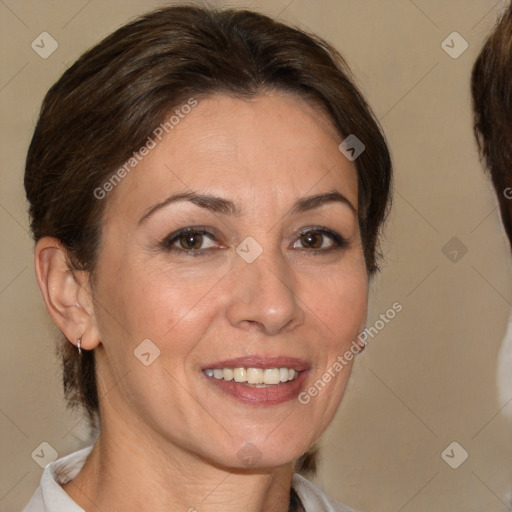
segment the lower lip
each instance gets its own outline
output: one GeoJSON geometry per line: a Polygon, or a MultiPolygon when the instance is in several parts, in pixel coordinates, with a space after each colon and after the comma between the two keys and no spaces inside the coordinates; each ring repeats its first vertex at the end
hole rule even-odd
{"type": "Polygon", "coordinates": [[[297,398],[300,393],[308,371],[304,370],[299,373],[298,377],[294,380],[263,388],[250,387],[242,383],[238,383],[234,381],[226,381],[212,377],[205,376],[209,382],[219,388],[220,390],[245,404],[260,406],[264,406],[277,405],[297,398]]]}

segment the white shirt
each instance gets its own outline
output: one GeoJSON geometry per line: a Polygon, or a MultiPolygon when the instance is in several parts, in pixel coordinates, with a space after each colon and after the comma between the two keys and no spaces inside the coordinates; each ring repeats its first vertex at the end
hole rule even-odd
{"type": "MultiPolygon", "coordinates": [[[[44,470],[40,485],[22,512],[84,512],[84,510],[74,502],[61,486],[60,483],[65,483],[75,478],[83,466],[88,455],[92,449],[92,445],[48,464],[44,470]],[[59,480],[56,479],[59,474],[59,480]]],[[[299,474],[294,474],[292,484],[304,507],[307,512],[354,512],[353,510],[328,497],[317,487],[299,474]]]]}
{"type": "MultiPolygon", "coordinates": [[[[500,405],[509,403],[512,392],[512,314],[511,312],[508,322],[507,329],[501,344],[497,361],[497,370],[496,374],[498,395],[498,402],[500,405]]],[[[502,409],[502,413],[508,420],[512,419],[512,409],[505,407],[502,409]]]]}

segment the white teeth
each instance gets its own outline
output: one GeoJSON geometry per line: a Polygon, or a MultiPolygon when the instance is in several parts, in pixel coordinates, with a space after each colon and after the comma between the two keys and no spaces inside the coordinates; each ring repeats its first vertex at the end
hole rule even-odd
{"type": "Polygon", "coordinates": [[[247,371],[247,382],[250,384],[263,384],[263,369],[259,368],[248,368],[247,371]]]}
{"type": "Polygon", "coordinates": [[[264,387],[270,385],[275,385],[297,379],[299,372],[294,369],[282,367],[280,368],[265,368],[267,369],[248,367],[250,368],[240,368],[225,368],[205,369],[204,372],[208,377],[213,377],[219,380],[231,381],[233,380],[238,383],[244,383],[256,387],[264,387]]]}
{"type": "Polygon", "coordinates": [[[263,383],[269,385],[278,384],[280,381],[280,372],[278,368],[273,368],[271,369],[265,369],[263,375],[263,383]]]}
{"type": "Polygon", "coordinates": [[[245,368],[235,368],[233,371],[233,375],[235,382],[247,382],[247,372],[245,368]]]}

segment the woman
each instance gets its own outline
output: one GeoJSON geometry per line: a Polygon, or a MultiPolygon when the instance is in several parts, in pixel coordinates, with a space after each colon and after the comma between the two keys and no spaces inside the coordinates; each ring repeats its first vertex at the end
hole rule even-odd
{"type": "Polygon", "coordinates": [[[294,471],[334,416],[345,389],[354,356],[364,345],[359,337],[367,315],[368,280],[377,269],[378,237],[389,203],[391,164],[385,140],[368,106],[351,81],[345,63],[333,48],[319,39],[252,12],[177,6],[153,12],[117,30],[80,58],[47,93],[28,153],[25,180],[34,236],[36,276],[50,316],[64,336],[62,351],[65,393],[71,405],[83,405],[98,433],[95,445],[49,465],[26,511],[228,511],[347,510],[294,471]]]}

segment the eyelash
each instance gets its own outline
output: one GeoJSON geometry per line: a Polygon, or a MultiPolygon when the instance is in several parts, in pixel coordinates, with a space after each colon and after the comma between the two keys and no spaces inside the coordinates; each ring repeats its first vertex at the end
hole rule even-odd
{"type": "MultiPolygon", "coordinates": [[[[211,251],[211,248],[198,250],[178,248],[172,247],[180,238],[189,234],[205,236],[213,241],[215,239],[215,235],[209,231],[207,227],[203,226],[198,226],[194,227],[189,227],[181,229],[169,235],[161,242],[161,246],[169,252],[181,253],[193,256],[202,256],[211,251]]],[[[324,254],[343,249],[347,247],[349,243],[347,239],[342,236],[338,233],[329,229],[317,226],[309,226],[301,230],[298,234],[298,239],[310,233],[316,233],[330,238],[333,242],[333,246],[323,249],[299,248],[299,252],[310,253],[316,255],[324,254]]]]}

